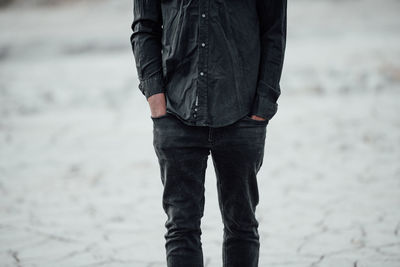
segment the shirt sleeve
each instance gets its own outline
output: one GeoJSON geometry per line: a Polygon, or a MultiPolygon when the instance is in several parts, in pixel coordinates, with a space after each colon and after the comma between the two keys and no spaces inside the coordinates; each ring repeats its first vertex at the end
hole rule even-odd
{"type": "Polygon", "coordinates": [[[164,92],[164,82],[162,68],[162,53],[161,55],[162,45],[161,41],[162,35],[162,25],[161,0],[133,0],[133,22],[131,26],[132,32],[130,39],[135,60],[139,81],[139,89],[147,99],[154,94],[164,92]]]}
{"type": "Polygon", "coordinates": [[[261,55],[256,96],[252,108],[252,114],[262,117],[269,120],[276,114],[278,107],[277,101],[281,93],[280,86],[280,80],[282,71],[285,52],[286,42],[287,14],[287,0],[258,0],[257,5],[260,24],[261,50],[261,55]]]}

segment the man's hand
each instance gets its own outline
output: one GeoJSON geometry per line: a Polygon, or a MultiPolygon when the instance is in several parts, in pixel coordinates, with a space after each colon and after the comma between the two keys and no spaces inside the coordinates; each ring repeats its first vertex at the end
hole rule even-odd
{"type": "Polygon", "coordinates": [[[165,94],[163,93],[159,93],[151,96],[146,100],[148,101],[150,108],[152,117],[158,117],[166,114],[166,103],[165,94]]]}
{"type": "Polygon", "coordinates": [[[252,119],[260,121],[263,121],[267,119],[260,117],[256,115],[252,115],[251,118],[252,119]]]}

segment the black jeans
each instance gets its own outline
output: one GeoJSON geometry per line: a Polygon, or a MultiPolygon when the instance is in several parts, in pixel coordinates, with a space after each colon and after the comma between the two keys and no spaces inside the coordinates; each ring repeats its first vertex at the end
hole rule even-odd
{"type": "Polygon", "coordinates": [[[208,157],[211,152],[216,174],[219,204],[224,226],[223,245],[223,267],[253,267],[258,266],[259,246],[258,222],[255,216],[256,207],[259,201],[257,179],[256,175],[262,165],[263,160],[267,121],[256,121],[247,116],[228,126],[213,128],[206,126],[189,126],[172,114],[168,114],[153,119],[153,144],[160,166],[163,189],[162,204],[168,219],[165,223],[167,231],[165,235],[166,258],[168,267],[203,267],[203,257],[200,225],[203,214],[205,201],[204,192],[204,183],[208,157]]]}

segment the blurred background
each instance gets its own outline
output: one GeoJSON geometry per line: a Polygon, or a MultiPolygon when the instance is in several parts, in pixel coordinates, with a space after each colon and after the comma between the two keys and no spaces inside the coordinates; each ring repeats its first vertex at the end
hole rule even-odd
{"type": "MultiPolygon", "coordinates": [[[[131,33],[132,1],[90,0],[0,0],[0,266],[38,266],[42,267],[105,266],[165,267],[164,237],[166,216],[161,207],[162,186],[158,164],[152,145],[152,123],[147,103],[138,88],[138,80],[129,38],[131,33]]],[[[264,163],[259,175],[260,204],[257,211],[261,239],[260,266],[304,266],[399,267],[400,261],[400,0],[293,0],[288,3],[288,40],[278,112],[268,125],[264,163]]],[[[205,265],[209,267],[222,266],[222,223],[218,206],[214,172],[210,157],[207,170],[205,212],[202,223],[205,265]]]]}

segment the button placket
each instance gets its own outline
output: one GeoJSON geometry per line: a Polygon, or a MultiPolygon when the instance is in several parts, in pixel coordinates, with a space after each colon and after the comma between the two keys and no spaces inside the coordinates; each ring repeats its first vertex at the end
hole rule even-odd
{"type": "Polygon", "coordinates": [[[208,67],[208,35],[209,13],[209,6],[210,2],[206,0],[207,1],[199,1],[199,10],[201,15],[199,19],[199,54],[198,69],[199,73],[198,86],[196,97],[195,105],[193,109],[193,117],[197,120],[205,120],[207,116],[205,112],[207,109],[207,90],[208,79],[207,75],[208,67]]]}

